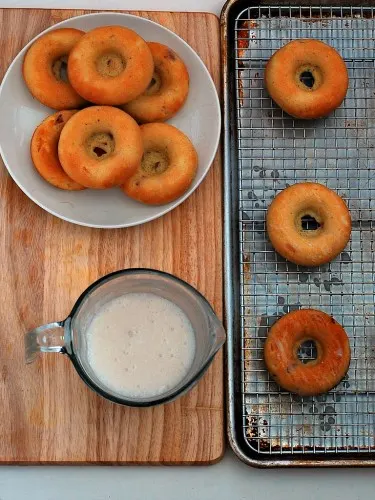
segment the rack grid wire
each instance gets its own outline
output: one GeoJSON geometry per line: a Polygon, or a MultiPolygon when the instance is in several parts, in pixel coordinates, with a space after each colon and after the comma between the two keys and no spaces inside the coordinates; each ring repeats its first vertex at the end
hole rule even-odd
{"type": "MultiPolygon", "coordinates": [[[[373,213],[375,206],[375,18],[373,8],[267,6],[246,8],[237,18],[235,24],[236,102],[239,190],[240,295],[241,320],[241,372],[243,432],[247,444],[258,453],[282,454],[371,452],[375,450],[375,351],[374,230],[373,213]],[[352,358],[348,374],[335,390],[317,397],[299,397],[283,391],[270,378],[263,361],[263,348],[268,330],[278,317],[298,308],[315,308],[332,315],[345,329],[350,339],[352,358]],[[353,227],[350,241],[346,249],[331,263],[315,268],[305,268],[290,263],[275,253],[267,237],[265,219],[267,208],[275,195],[289,185],[303,181],[319,182],[336,191],[347,203],[351,212],[353,227]],[[282,112],[270,99],[264,87],[263,78],[265,64],[275,51],[288,42],[299,38],[313,38],[321,40],[336,48],[345,60],[349,74],[349,90],[342,106],[325,119],[307,121],[297,120],[282,112]]],[[[300,348],[301,357],[314,358],[313,345],[300,348]]]]}

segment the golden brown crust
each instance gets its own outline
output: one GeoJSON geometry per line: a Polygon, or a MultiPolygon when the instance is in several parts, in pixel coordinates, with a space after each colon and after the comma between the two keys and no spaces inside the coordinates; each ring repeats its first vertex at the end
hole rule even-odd
{"type": "Polygon", "coordinates": [[[123,187],[124,192],[130,197],[146,204],[162,204],[170,202],[184,194],[191,184],[196,174],[198,163],[198,159],[196,151],[188,137],[175,127],[164,123],[154,123],[141,126],[144,149],[144,156],[134,175],[127,180],[123,187]]]}
{"type": "Polygon", "coordinates": [[[72,117],[62,131],[58,148],[59,159],[63,168],[68,175],[77,182],[87,187],[97,189],[103,189],[122,184],[136,171],[141,160],[143,152],[142,136],[139,127],[133,118],[120,109],[106,106],[92,106],[78,112],[72,117]]]}
{"type": "Polygon", "coordinates": [[[31,94],[43,104],[54,109],[60,110],[78,108],[84,105],[85,101],[73,88],[70,83],[56,77],[53,66],[56,61],[66,58],[74,46],[85,32],[71,28],[60,28],[52,31],[40,37],[31,45],[26,54],[23,63],[23,76],[26,84],[31,94]]]}
{"type": "Polygon", "coordinates": [[[155,68],[153,78],[149,87],[144,93],[134,100],[124,105],[123,109],[136,119],[139,123],[158,122],[167,120],[176,114],[186,101],[189,89],[189,75],[185,65],[178,55],[166,46],[155,42],[149,42],[148,45],[152,54],[155,68]]]}
{"type": "Polygon", "coordinates": [[[340,106],[345,97],[348,86],[348,72],[344,61],[335,49],[318,40],[308,39],[301,39],[290,42],[274,53],[266,65],[265,74],[265,85],[272,99],[285,111],[293,117],[304,119],[312,119],[326,116],[340,106]],[[300,75],[304,72],[311,72],[315,78],[314,86],[310,88],[301,82],[300,75]]]}
{"type": "Polygon", "coordinates": [[[92,30],[84,35],[70,53],[68,63],[68,75],[72,85],[79,94],[89,101],[97,104],[110,105],[120,105],[134,99],[145,91],[151,80],[154,67],[152,56],[149,48],[144,40],[132,30],[119,26],[104,26],[92,30]]]}
{"type": "Polygon", "coordinates": [[[293,185],[285,189],[277,195],[268,208],[266,221],[268,234],[272,244],[277,252],[290,261],[303,266],[317,266],[328,262],[335,258],[345,247],[349,240],[351,232],[351,218],[350,213],[344,201],[335,192],[320,184],[307,182],[293,185]],[[312,216],[321,225],[317,230],[303,230],[301,218],[308,215],[312,216]]]}
{"type": "Polygon", "coordinates": [[[31,140],[30,149],[32,160],[36,169],[43,178],[52,185],[60,189],[76,191],[85,189],[83,185],[78,184],[69,177],[62,168],[58,156],[58,143],[61,132],[66,123],[76,112],[75,110],[60,111],[47,117],[35,130],[31,140]]]}
{"type": "Polygon", "coordinates": [[[349,341],[345,330],[330,316],[320,311],[308,309],[291,312],[280,319],[271,327],[266,340],[264,350],[264,358],[267,368],[271,375],[280,386],[288,391],[304,396],[312,396],[327,392],[337,385],[345,375],[349,367],[351,355],[349,341]],[[303,364],[297,354],[299,347],[308,340],[314,341],[317,349],[317,359],[303,364]]]}

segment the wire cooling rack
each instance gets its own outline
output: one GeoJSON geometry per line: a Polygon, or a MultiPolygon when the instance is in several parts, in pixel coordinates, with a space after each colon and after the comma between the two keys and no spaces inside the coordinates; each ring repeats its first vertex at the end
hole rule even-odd
{"type": "MultiPolygon", "coordinates": [[[[242,347],[241,372],[243,432],[244,438],[252,450],[273,455],[315,453],[365,453],[375,450],[375,356],[374,273],[375,143],[375,33],[374,12],[373,8],[295,7],[249,7],[237,17],[235,22],[236,98],[239,174],[239,222],[241,337],[242,347]],[[342,324],[350,338],[352,358],[349,372],[339,386],[329,393],[318,397],[299,397],[282,391],[269,376],[263,361],[263,348],[269,327],[282,315],[292,310],[310,307],[325,311],[342,324]],[[341,255],[329,264],[316,268],[306,268],[294,265],[277,255],[269,242],[265,228],[265,219],[267,208],[275,195],[289,185],[304,181],[317,181],[336,191],[347,202],[352,216],[353,228],[350,242],[341,255]],[[265,89],[263,80],[265,64],[275,51],[288,42],[299,38],[313,38],[321,40],[336,48],[346,61],[350,84],[346,99],[341,107],[325,119],[310,121],[296,120],[285,114],[271,101],[265,89]]],[[[301,351],[302,357],[314,357],[311,347],[305,346],[301,351]]]]}

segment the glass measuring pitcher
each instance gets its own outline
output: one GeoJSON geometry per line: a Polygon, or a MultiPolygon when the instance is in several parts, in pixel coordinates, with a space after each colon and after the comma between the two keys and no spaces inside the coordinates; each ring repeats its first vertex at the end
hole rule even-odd
{"type": "Polygon", "coordinates": [[[79,375],[88,386],[102,396],[118,404],[145,407],[169,402],[191,389],[202,376],[211,363],[216,353],[225,341],[225,330],[207,300],[195,289],[187,283],[172,275],[159,271],[148,269],[127,269],[112,273],[101,278],[86,289],[76,302],[69,316],[63,321],[53,322],[36,328],[25,335],[25,347],[26,363],[32,363],[40,353],[52,352],[67,354],[79,375]],[[86,332],[94,315],[108,302],[131,292],[152,293],[167,299],[180,307],[190,321],[195,335],[195,354],[193,362],[187,374],[177,385],[154,397],[134,398],[125,397],[107,386],[98,378],[89,363],[86,332]]]}

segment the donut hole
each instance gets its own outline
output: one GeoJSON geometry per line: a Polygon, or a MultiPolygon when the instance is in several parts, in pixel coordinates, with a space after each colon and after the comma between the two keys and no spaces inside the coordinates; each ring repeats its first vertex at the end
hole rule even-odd
{"type": "Polygon", "coordinates": [[[320,234],[324,227],[324,223],[322,215],[320,211],[310,208],[306,208],[296,215],[295,222],[296,229],[299,233],[309,237],[314,237],[320,234]]]}
{"type": "Polygon", "coordinates": [[[312,339],[307,339],[302,342],[299,346],[297,350],[297,356],[300,361],[304,364],[308,364],[309,363],[317,360],[318,356],[318,346],[316,342],[312,339]]]}
{"type": "Polygon", "coordinates": [[[169,166],[169,159],[167,154],[163,151],[146,151],[143,156],[141,164],[142,171],[148,176],[159,175],[166,171],[169,166]]]}
{"type": "Polygon", "coordinates": [[[315,231],[321,227],[321,225],[315,217],[311,215],[308,214],[301,217],[301,226],[302,230],[307,231],[315,231]]]}
{"type": "Polygon", "coordinates": [[[52,67],[52,71],[55,77],[58,81],[62,81],[66,83],[70,82],[69,81],[68,79],[67,68],[67,55],[64,55],[59,58],[53,62],[52,67]]]}
{"type": "Polygon", "coordinates": [[[153,95],[157,94],[160,90],[162,85],[162,81],[161,76],[159,72],[155,70],[149,85],[144,93],[144,95],[150,96],[153,95]]]}
{"type": "Polygon", "coordinates": [[[305,91],[314,91],[318,89],[321,85],[323,80],[321,70],[317,67],[308,65],[304,65],[297,69],[296,76],[297,83],[300,88],[305,91]]]}
{"type": "Polygon", "coordinates": [[[96,67],[98,72],[101,76],[111,78],[116,77],[122,73],[125,69],[126,63],[122,56],[120,54],[113,52],[108,52],[110,53],[105,53],[100,56],[96,61],[96,67]]]}
{"type": "Polygon", "coordinates": [[[115,143],[113,135],[110,133],[97,133],[90,137],[87,142],[86,147],[90,155],[99,160],[105,159],[113,153],[115,148],[115,143]]]}
{"type": "Polygon", "coordinates": [[[309,71],[303,71],[300,75],[300,81],[306,86],[311,89],[312,88],[313,88],[315,81],[313,74],[309,71]]]}

